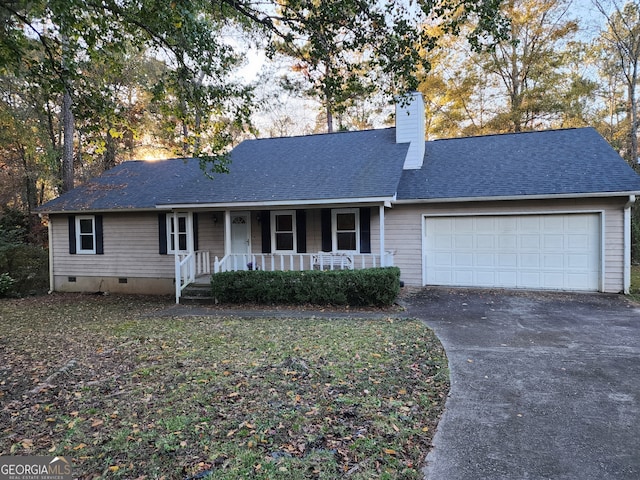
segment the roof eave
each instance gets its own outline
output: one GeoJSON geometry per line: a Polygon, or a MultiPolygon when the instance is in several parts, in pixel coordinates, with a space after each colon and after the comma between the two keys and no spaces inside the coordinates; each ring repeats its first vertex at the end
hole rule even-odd
{"type": "Polygon", "coordinates": [[[232,209],[245,210],[254,208],[277,207],[306,206],[315,206],[343,204],[387,204],[395,201],[395,196],[382,196],[378,197],[337,198],[325,199],[312,199],[298,200],[294,201],[290,200],[258,201],[251,202],[191,203],[168,203],[164,204],[158,203],[155,209],[232,209]]]}
{"type": "Polygon", "coordinates": [[[156,211],[156,208],[152,206],[153,207],[133,208],[122,207],[114,208],[109,208],[95,209],[91,208],[77,209],[70,209],[58,210],[54,209],[50,210],[38,210],[35,212],[39,215],[50,215],[67,214],[71,215],[80,214],[105,213],[144,212],[149,212],[156,211]]]}
{"type": "Polygon", "coordinates": [[[640,191],[614,191],[612,192],[569,193],[567,194],[555,194],[523,195],[494,196],[474,197],[460,197],[440,198],[418,199],[397,199],[394,203],[400,205],[405,204],[428,203],[451,203],[474,202],[499,201],[530,200],[564,199],[587,198],[625,197],[632,195],[640,195],[640,191]]]}

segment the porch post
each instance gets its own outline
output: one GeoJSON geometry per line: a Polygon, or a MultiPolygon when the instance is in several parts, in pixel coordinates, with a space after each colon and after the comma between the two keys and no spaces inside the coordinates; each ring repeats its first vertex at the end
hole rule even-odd
{"type": "Polygon", "coordinates": [[[225,216],[225,228],[224,235],[225,233],[224,249],[225,257],[231,254],[231,215],[230,210],[225,210],[224,214],[225,216]]]}
{"type": "Polygon", "coordinates": [[[179,251],[178,224],[178,219],[177,212],[174,210],[172,213],[172,232],[170,232],[173,243],[174,251],[174,260],[175,282],[175,294],[176,304],[179,304],[180,294],[181,296],[182,278],[182,274],[180,266],[179,251]]]}
{"type": "Polygon", "coordinates": [[[384,215],[384,204],[379,206],[379,227],[380,233],[379,231],[380,239],[380,267],[386,267],[385,260],[385,238],[384,215]]]}

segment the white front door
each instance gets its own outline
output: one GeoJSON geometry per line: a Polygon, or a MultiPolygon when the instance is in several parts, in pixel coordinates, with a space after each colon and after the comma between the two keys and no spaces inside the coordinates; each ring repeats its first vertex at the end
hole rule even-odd
{"type": "Polygon", "coordinates": [[[249,213],[231,213],[231,254],[250,254],[250,220],[249,213]]]}

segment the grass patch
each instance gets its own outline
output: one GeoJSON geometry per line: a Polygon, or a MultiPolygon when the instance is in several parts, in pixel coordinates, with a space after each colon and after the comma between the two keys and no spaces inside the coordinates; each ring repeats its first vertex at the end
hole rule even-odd
{"type": "Polygon", "coordinates": [[[640,265],[631,265],[631,278],[630,293],[629,297],[636,302],[640,302],[640,265]]]}
{"type": "Polygon", "coordinates": [[[75,477],[144,478],[183,478],[330,479],[346,476],[355,479],[421,479],[420,471],[448,391],[448,370],[443,348],[432,332],[419,321],[404,319],[253,319],[204,317],[172,318],[153,316],[156,309],[170,305],[155,298],[54,295],[48,297],[0,301],[0,455],[65,455],[73,459],[75,477]]]}

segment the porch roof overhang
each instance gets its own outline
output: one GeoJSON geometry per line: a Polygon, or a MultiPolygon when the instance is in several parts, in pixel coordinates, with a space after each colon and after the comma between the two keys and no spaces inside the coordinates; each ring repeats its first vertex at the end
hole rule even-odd
{"type": "Polygon", "coordinates": [[[199,209],[212,210],[224,210],[228,209],[239,210],[264,209],[269,207],[284,208],[318,207],[329,206],[352,206],[354,205],[367,206],[383,205],[389,209],[396,200],[396,196],[391,196],[356,198],[311,199],[295,201],[287,200],[236,202],[208,203],[175,203],[157,204],[155,208],[166,210],[195,210],[199,209]]]}

